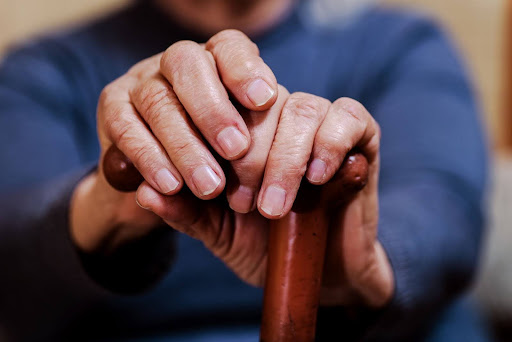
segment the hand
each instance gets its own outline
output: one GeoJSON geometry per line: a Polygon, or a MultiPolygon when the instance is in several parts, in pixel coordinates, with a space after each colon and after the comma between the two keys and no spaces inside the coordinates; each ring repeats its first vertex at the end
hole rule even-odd
{"type": "Polygon", "coordinates": [[[322,305],[336,305],[362,303],[374,307],[381,307],[389,301],[393,292],[393,278],[391,268],[383,249],[376,239],[378,216],[378,196],[377,189],[379,165],[379,127],[363,106],[354,100],[344,98],[333,103],[312,95],[300,93],[289,95],[284,88],[280,88],[278,101],[267,113],[250,112],[244,115],[253,139],[250,151],[242,158],[231,162],[231,174],[227,177],[234,182],[228,186],[227,196],[230,208],[222,198],[215,201],[200,201],[189,193],[181,193],[171,196],[161,196],[147,183],[143,183],[137,193],[139,203],[161,217],[172,227],[202,241],[215,255],[223,260],[240,278],[253,285],[263,286],[266,271],[267,245],[269,221],[286,215],[290,210],[304,174],[312,184],[324,184],[332,178],[340,167],[346,153],[355,147],[362,149],[369,162],[369,180],[367,186],[347,203],[332,218],[321,299],[322,305]],[[276,113],[280,113],[279,121],[273,119],[276,113]],[[249,207],[259,210],[246,212],[249,207]]]}
{"type": "Polygon", "coordinates": [[[162,221],[157,216],[141,209],[136,205],[134,195],[117,193],[107,184],[101,166],[105,152],[113,143],[131,159],[149,184],[160,193],[170,195],[178,193],[185,183],[201,199],[212,199],[221,193],[225,185],[225,176],[210,147],[224,159],[233,160],[246,154],[251,143],[251,137],[244,121],[229,99],[228,92],[245,108],[262,111],[271,107],[277,99],[277,83],[273,74],[260,58],[257,46],[238,31],[224,31],[213,37],[205,47],[193,42],[184,41],[174,44],[165,52],[138,63],[125,74],[104,89],[99,100],[97,125],[101,148],[100,169],[80,183],[75,191],[71,206],[71,236],[80,249],[90,252],[101,249],[112,250],[121,244],[145,235],[162,221]]]}
{"type": "MultiPolygon", "coordinates": [[[[205,45],[214,58],[195,66],[200,70],[182,70],[177,66],[185,57],[176,58],[173,45],[161,58],[160,68],[155,68],[148,82],[139,82],[139,90],[128,92],[138,112],[133,112],[124,120],[144,119],[154,134],[155,142],[141,139],[148,132],[128,131],[115,113],[124,113],[116,107],[120,93],[112,101],[112,107],[104,112],[110,119],[105,122],[105,139],[103,151],[113,142],[133,161],[146,180],[138,189],[137,198],[140,205],[164,219],[170,226],[200,240],[241,278],[252,285],[263,285],[266,265],[266,248],[269,220],[282,217],[290,210],[304,174],[314,184],[324,184],[337,172],[347,151],[357,146],[363,150],[370,164],[370,178],[367,187],[333,217],[321,304],[328,305],[346,304],[357,298],[371,306],[383,306],[391,297],[393,289],[392,273],[385,254],[376,239],[378,212],[377,186],[379,162],[379,127],[361,104],[349,99],[341,99],[332,104],[327,100],[308,94],[298,93],[290,95],[281,86],[278,98],[271,98],[264,106],[257,106],[240,93],[229,80],[236,79],[244,85],[252,74],[262,75],[271,70],[256,57],[254,47],[243,35],[230,31],[214,37],[205,45]],[[210,121],[206,124],[193,116],[205,99],[227,99],[226,87],[245,108],[226,119],[225,111],[215,110],[215,106],[204,105],[210,121]],[[226,153],[212,132],[221,132],[227,121],[239,129],[242,136],[252,140],[241,153],[226,153]],[[165,191],[155,176],[160,169],[155,156],[168,158],[169,169],[179,183],[174,190],[165,191]],[[224,172],[202,138],[224,159],[231,161],[227,168],[227,200],[218,196],[226,183],[224,172]],[[217,186],[206,191],[201,189],[211,172],[203,172],[199,180],[194,181],[194,173],[204,169],[207,164],[218,178],[209,183],[217,186]],[[215,61],[218,71],[201,78],[205,71],[216,66],[210,61],[215,61]],[[225,75],[237,70],[243,70],[237,78],[225,75]],[[224,68],[223,56],[235,65],[224,68]],[[165,90],[157,91],[167,81],[173,85],[165,90]],[[184,180],[190,191],[180,191],[184,180]],[[159,117],[169,112],[172,118],[165,120],[159,117]],[[208,85],[204,93],[198,92],[202,85],[208,85]],[[118,136],[112,128],[122,127],[118,136]],[[200,99],[198,105],[188,98],[200,99]],[[146,107],[136,104],[146,102],[146,107]]],[[[188,48],[194,47],[196,56],[200,50],[192,43],[182,43],[188,48]]],[[[144,65],[139,72],[145,74],[150,67],[144,65]]]]}

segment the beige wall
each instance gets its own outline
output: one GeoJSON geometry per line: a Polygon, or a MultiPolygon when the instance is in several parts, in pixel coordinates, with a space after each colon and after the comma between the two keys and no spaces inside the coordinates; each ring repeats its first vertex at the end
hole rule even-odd
{"type": "Polygon", "coordinates": [[[24,38],[42,30],[53,29],[65,24],[75,23],[79,20],[84,20],[119,6],[128,1],[126,0],[0,0],[0,51],[3,51],[10,42],[24,38]]]}
{"type": "Polygon", "coordinates": [[[468,63],[471,68],[479,90],[490,134],[492,135],[495,146],[501,147],[504,137],[512,128],[501,125],[503,112],[502,90],[504,81],[502,76],[505,74],[504,61],[505,20],[507,0],[387,0],[388,3],[418,7],[440,19],[456,39],[460,49],[464,52],[468,63]]]}
{"type": "MultiPolygon", "coordinates": [[[[467,59],[478,85],[489,128],[499,145],[501,133],[500,123],[501,89],[503,69],[502,64],[503,57],[502,44],[505,0],[387,0],[388,3],[419,7],[441,19],[451,31],[459,44],[462,51],[467,55],[467,59]]],[[[0,0],[0,54],[9,42],[29,36],[38,31],[53,28],[89,18],[126,3],[126,0],[0,0]]]]}

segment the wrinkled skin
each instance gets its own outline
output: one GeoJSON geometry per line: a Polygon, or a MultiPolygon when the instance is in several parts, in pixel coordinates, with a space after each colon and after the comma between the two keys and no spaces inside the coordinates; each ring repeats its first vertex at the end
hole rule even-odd
{"type": "Polygon", "coordinates": [[[255,286],[263,286],[267,261],[266,247],[270,219],[283,218],[290,210],[304,175],[313,184],[322,185],[329,181],[339,169],[347,152],[356,147],[362,150],[369,162],[369,178],[367,186],[349,202],[343,205],[332,219],[321,298],[321,304],[328,305],[362,303],[374,307],[383,307],[392,297],[394,284],[390,264],[377,238],[378,214],[378,186],[380,129],[363,105],[349,98],[341,98],[334,102],[306,93],[289,94],[277,81],[272,71],[259,56],[258,48],[242,32],[227,29],[215,35],[204,45],[188,41],[177,42],[162,53],[139,63],[104,89],[98,105],[98,132],[103,156],[113,143],[132,161],[145,179],[135,195],[118,193],[108,186],[101,169],[84,180],[76,190],[72,205],[72,236],[78,247],[87,252],[95,252],[101,248],[113,251],[122,244],[144,236],[163,220],[171,227],[203,242],[205,246],[243,280],[255,286]]]}

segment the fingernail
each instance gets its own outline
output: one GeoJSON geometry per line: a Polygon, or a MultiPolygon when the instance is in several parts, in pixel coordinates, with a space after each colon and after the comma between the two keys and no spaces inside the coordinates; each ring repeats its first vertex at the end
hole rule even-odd
{"type": "Polygon", "coordinates": [[[220,132],[217,137],[217,141],[221,147],[228,158],[232,158],[237,156],[248,147],[248,140],[239,130],[234,127],[227,127],[220,132]]]}
{"type": "Polygon", "coordinates": [[[314,183],[318,183],[322,182],[325,176],[327,168],[326,164],[323,160],[319,159],[314,159],[310,164],[307,173],[307,177],[310,181],[314,183]]]}
{"type": "Polygon", "coordinates": [[[179,183],[178,181],[169,170],[165,169],[162,169],[156,173],[155,177],[155,181],[157,184],[161,193],[166,194],[170,192],[175,190],[178,187],[179,183]]]}
{"type": "Polygon", "coordinates": [[[264,105],[273,97],[275,92],[265,81],[261,79],[257,79],[250,84],[247,91],[247,95],[253,104],[258,107],[264,105]]]}
{"type": "Polygon", "coordinates": [[[144,185],[140,186],[136,193],[136,197],[135,197],[137,205],[143,209],[147,210],[151,210],[151,204],[158,200],[159,193],[156,191],[150,186],[146,184],[142,184],[144,185]]]}
{"type": "Polygon", "coordinates": [[[220,183],[221,181],[220,179],[212,169],[211,167],[207,166],[198,167],[193,173],[192,178],[194,183],[196,187],[202,196],[206,196],[214,192],[220,183]]]}
{"type": "Polygon", "coordinates": [[[269,186],[265,192],[261,204],[261,210],[271,216],[278,216],[282,214],[284,210],[285,201],[286,197],[286,191],[280,187],[274,186],[269,186]]]}
{"type": "Polygon", "coordinates": [[[253,207],[254,199],[254,191],[248,187],[240,185],[236,191],[231,195],[230,200],[230,208],[239,213],[247,213],[251,211],[253,207]]]}

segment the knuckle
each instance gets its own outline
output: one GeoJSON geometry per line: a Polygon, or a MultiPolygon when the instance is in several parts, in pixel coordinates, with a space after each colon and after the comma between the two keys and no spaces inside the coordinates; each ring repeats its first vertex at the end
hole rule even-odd
{"type": "Polygon", "coordinates": [[[127,72],[126,75],[128,75],[134,78],[135,79],[140,79],[146,72],[146,63],[145,63],[142,61],[130,67],[127,72]]]}
{"type": "Polygon", "coordinates": [[[171,89],[160,82],[148,81],[142,87],[138,88],[134,97],[138,108],[141,114],[149,125],[158,125],[161,118],[162,109],[171,103],[175,96],[171,89]]]}
{"type": "Polygon", "coordinates": [[[184,63],[186,63],[197,48],[200,47],[197,43],[191,41],[183,40],[185,41],[180,41],[173,44],[164,52],[161,58],[161,70],[171,70],[171,72],[184,63]]]}
{"type": "Polygon", "coordinates": [[[329,103],[329,101],[314,95],[298,92],[300,93],[294,93],[290,95],[286,104],[285,108],[292,112],[296,116],[305,119],[309,121],[320,121],[324,116],[327,110],[329,103]]]}
{"type": "Polygon", "coordinates": [[[198,121],[198,125],[206,128],[201,128],[201,131],[206,134],[217,132],[219,128],[229,126],[230,122],[225,122],[231,120],[226,120],[226,113],[232,112],[232,109],[227,107],[229,106],[226,103],[220,99],[213,99],[207,103],[198,103],[192,106],[190,110],[191,115],[193,116],[194,122],[198,121]]]}
{"type": "Polygon", "coordinates": [[[107,107],[111,105],[115,100],[115,94],[117,90],[117,86],[116,86],[115,82],[113,82],[104,87],[100,94],[98,103],[100,108],[101,107],[107,107]]]}
{"type": "Polygon", "coordinates": [[[353,147],[349,143],[343,142],[338,141],[338,142],[331,144],[320,146],[316,149],[315,154],[323,160],[326,164],[328,168],[329,172],[335,172],[339,167],[343,161],[345,157],[353,147]]]}
{"type": "Polygon", "coordinates": [[[367,121],[368,115],[365,107],[361,103],[356,100],[349,98],[345,97],[339,99],[335,101],[334,106],[341,109],[345,113],[349,115],[354,119],[359,122],[363,123],[367,121]]]}
{"type": "Polygon", "coordinates": [[[132,126],[130,122],[124,120],[120,120],[124,113],[122,106],[110,105],[104,108],[103,113],[103,129],[116,143],[130,130],[132,126]]]}
{"type": "Polygon", "coordinates": [[[269,169],[282,174],[284,177],[282,178],[295,178],[299,176],[301,177],[305,174],[307,166],[307,158],[304,158],[304,154],[301,147],[296,145],[297,146],[287,146],[287,148],[281,150],[286,151],[286,154],[275,155],[271,155],[269,159],[270,159],[268,164],[270,165],[269,169]]]}
{"type": "Polygon", "coordinates": [[[172,149],[172,159],[176,158],[182,162],[180,163],[186,163],[187,160],[194,158],[196,151],[198,151],[197,145],[192,141],[188,139],[174,139],[171,141],[172,149]]]}
{"type": "Polygon", "coordinates": [[[353,148],[350,142],[338,135],[332,135],[323,138],[322,141],[317,143],[316,149],[319,151],[324,151],[322,152],[331,158],[329,159],[337,159],[340,155],[344,155],[349,152],[353,148]]]}
{"type": "Polygon", "coordinates": [[[106,129],[111,135],[115,143],[119,143],[124,141],[128,141],[132,140],[132,136],[131,132],[132,128],[132,124],[130,122],[118,120],[115,119],[115,116],[110,116],[108,120],[106,120],[105,125],[106,129]]]}
{"type": "Polygon", "coordinates": [[[245,39],[249,40],[249,38],[244,33],[239,30],[233,29],[227,29],[221,31],[212,37],[213,39],[222,40],[241,39],[245,39]]]}
{"type": "Polygon", "coordinates": [[[233,63],[236,64],[240,72],[234,74],[238,81],[247,81],[248,75],[259,76],[260,72],[258,68],[263,64],[263,60],[259,56],[247,58],[240,58],[233,63]]]}
{"type": "Polygon", "coordinates": [[[376,134],[378,140],[380,141],[380,140],[382,136],[382,131],[380,126],[377,121],[374,121],[376,120],[372,118],[373,122],[375,126],[376,134]]]}
{"type": "Polygon", "coordinates": [[[246,41],[251,50],[258,51],[257,45],[251,41],[247,35],[240,31],[235,29],[228,29],[220,32],[216,34],[212,37],[210,39],[206,44],[206,50],[214,50],[218,51],[218,49],[222,49],[226,46],[232,46],[233,43],[238,45],[240,41],[246,41]]]}
{"type": "Polygon", "coordinates": [[[380,133],[377,133],[372,136],[368,142],[366,147],[370,152],[375,153],[379,151],[380,149],[380,133]]]}
{"type": "Polygon", "coordinates": [[[147,168],[151,168],[151,165],[155,165],[154,161],[154,157],[158,151],[156,147],[151,145],[138,145],[130,148],[131,149],[131,153],[133,157],[132,161],[133,161],[135,165],[143,165],[147,168]]]}
{"type": "Polygon", "coordinates": [[[232,166],[234,171],[237,175],[241,182],[246,183],[254,183],[252,182],[258,183],[263,173],[265,166],[265,160],[261,160],[253,158],[248,159],[242,159],[235,162],[232,162],[232,166]]]}
{"type": "Polygon", "coordinates": [[[290,95],[290,93],[286,87],[280,84],[278,84],[278,90],[279,94],[284,96],[289,97],[290,95]]]}
{"type": "Polygon", "coordinates": [[[160,58],[161,60],[162,52],[160,54],[150,57],[139,62],[132,66],[124,76],[127,77],[131,77],[137,80],[145,78],[147,75],[152,74],[158,71],[160,58]]]}
{"type": "Polygon", "coordinates": [[[305,174],[306,173],[307,165],[304,161],[304,163],[298,163],[292,160],[283,160],[279,163],[282,174],[282,178],[285,180],[294,180],[302,178],[305,174]]]}

